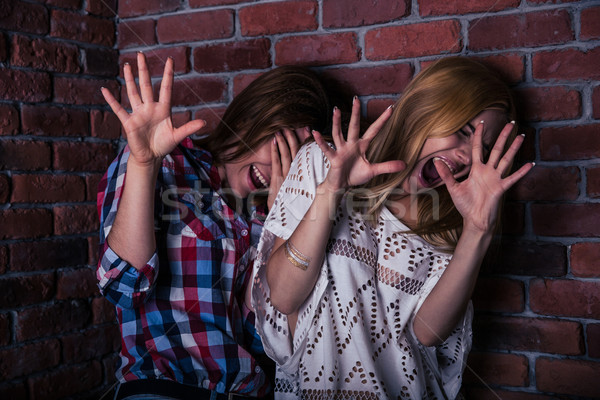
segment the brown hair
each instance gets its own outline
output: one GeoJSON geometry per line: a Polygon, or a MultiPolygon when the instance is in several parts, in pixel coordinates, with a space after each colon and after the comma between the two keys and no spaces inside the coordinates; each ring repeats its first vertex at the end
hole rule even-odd
{"type": "Polygon", "coordinates": [[[295,66],[284,66],[269,71],[257,78],[238,95],[234,99],[228,107],[216,129],[205,137],[196,140],[196,144],[210,152],[216,164],[220,165],[245,157],[283,128],[297,129],[305,126],[323,132],[329,128],[330,124],[332,107],[323,83],[317,75],[307,68],[295,66]]]}
{"type": "MultiPolygon", "coordinates": [[[[404,160],[407,165],[406,169],[398,173],[377,176],[359,189],[355,196],[367,201],[366,215],[371,218],[379,215],[381,208],[392,193],[408,175],[417,163],[421,149],[428,138],[445,137],[454,134],[482,111],[492,108],[499,109],[506,113],[508,120],[515,120],[515,108],[512,96],[508,87],[498,76],[477,61],[461,57],[449,57],[439,60],[418,74],[406,89],[401,98],[396,102],[394,112],[381,131],[373,140],[367,154],[368,159],[373,163],[391,160],[404,160]]],[[[433,245],[450,250],[454,249],[462,228],[462,217],[455,207],[445,185],[434,189],[438,195],[432,196],[432,192],[428,191],[418,195],[417,225],[410,229],[433,245]],[[440,199],[437,205],[433,199],[440,199]]],[[[511,143],[517,131],[516,127],[507,143],[511,143]]]]}

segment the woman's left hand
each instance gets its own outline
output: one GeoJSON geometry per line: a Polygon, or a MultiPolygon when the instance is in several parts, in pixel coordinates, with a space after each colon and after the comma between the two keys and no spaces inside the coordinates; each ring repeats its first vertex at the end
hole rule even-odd
{"type": "Polygon", "coordinates": [[[533,168],[534,163],[528,163],[524,165],[515,172],[505,177],[524,139],[524,135],[518,135],[511,144],[508,150],[503,154],[506,142],[514,126],[513,122],[507,124],[501,132],[491,152],[487,162],[483,163],[483,148],[482,144],[483,122],[476,127],[473,139],[471,170],[467,179],[461,182],[455,180],[451,172],[444,162],[438,160],[434,161],[437,170],[448,190],[457,209],[463,217],[464,222],[463,229],[470,229],[484,233],[491,233],[496,224],[500,202],[502,195],[533,168]]]}
{"type": "Polygon", "coordinates": [[[281,186],[290,169],[291,164],[297,153],[301,145],[310,135],[310,131],[309,127],[304,127],[293,130],[285,128],[281,132],[277,132],[274,139],[271,144],[271,178],[269,188],[267,203],[268,208],[270,209],[281,186]]]}

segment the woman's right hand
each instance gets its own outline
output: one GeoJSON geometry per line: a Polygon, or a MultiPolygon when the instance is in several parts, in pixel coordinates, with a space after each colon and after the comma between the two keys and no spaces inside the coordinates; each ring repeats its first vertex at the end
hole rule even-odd
{"type": "Polygon", "coordinates": [[[129,63],[124,66],[124,73],[126,88],[132,110],[129,114],[106,88],[102,88],[102,93],[106,101],[122,123],[130,150],[130,160],[142,165],[156,165],[163,157],[171,152],[183,139],[199,130],[205,125],[205,121],[199,120],[193,120],[178,128],[174,128],[171,119],[171,99],[173,80],[173,59],[168,57],[163,74],[158,101],[154,100],[152,85],[145,56],[139,51],[137,57],[139,76],[139,92],[129,63]]]}
{"type": "Polygon", "coordinates": [[[341,114],[338,108],[334,108],[332,136],[336,149],[332,149],[318,132],[313,131],[313,135],[318,145],[330,162],[331,167],[324,182],[329,190],[334,191],[343,190],[366,183],[375,176],[386,173],[394,173],[403,170],[406,166],[404,162],[399,160],[394,160],[375,164],[371,164],[366,157],[366,151],[371,141],[378,133],[392,113],[392,107],[387,108],[376,121],[370,125],[364,135],[360,137],[360,101],[355,97],[353,101],[351,118],[346,141],[343,136],[341,129],[341,114]]]}

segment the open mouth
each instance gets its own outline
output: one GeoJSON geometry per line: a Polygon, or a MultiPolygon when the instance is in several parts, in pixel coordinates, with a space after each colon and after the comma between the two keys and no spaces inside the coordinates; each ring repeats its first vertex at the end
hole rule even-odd
{"type": "Polygon", "coordinates": [[[433,157],[426,161],[421,171],[419,176],[421,183],[424,187],[429,188],[434,186],[441,182],[442,180],[434,164],[434,161],[437,160],[444,162],[451,172],[453,174],[455,174],[457,170],[456,166],[451,161],[446,159],[442,157],[433,157]]]}
{"type": "Polygon", "coordinates": [[[250,178],[252,183],[255,187],[257,189],[264,189],[269,187],[270,181],[256,166],[252,165],[251,164],[250,171],[250,178]]]}

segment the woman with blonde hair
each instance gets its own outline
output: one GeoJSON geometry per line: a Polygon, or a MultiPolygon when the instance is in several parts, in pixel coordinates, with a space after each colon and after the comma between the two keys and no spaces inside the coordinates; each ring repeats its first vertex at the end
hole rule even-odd
{"type": "Polygon", "coordinates": [[[510,175],[509,170],[524,137],[515,135],[514,107],[509,88],[483,65],[463,57],[440,59],[416,76],[394,107],[388,108],[361,138],[357,125],[360,104],[355,97],[347,141],[341,135],[338,109],[334,109],[333,146],[327,144],[319,133],[313,132],[315,142],[304,146],[299,152],[268,216],[258,249],[252,293],[258,328],[266,353],[278,363],[276,398],[362,399],[403,398],[411,399],[456,398],[471,341],[471,295],[480,266],[497,226],[502,195],[534,166],[528,163],[510,175]]]}

